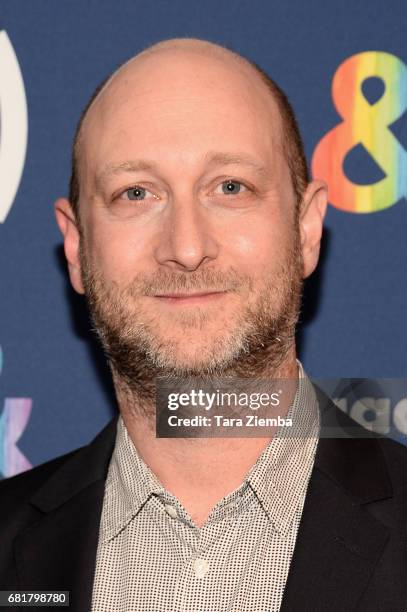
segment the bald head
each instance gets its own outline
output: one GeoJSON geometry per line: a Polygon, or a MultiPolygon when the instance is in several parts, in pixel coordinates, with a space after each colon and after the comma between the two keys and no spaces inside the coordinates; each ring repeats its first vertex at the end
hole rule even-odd
{"type": "Polygon", "coordinates": [[[246,70],[256,75],[256,71],[248,60],[228,49],[217,44],[204,40],[189,38],[175,38],[158,42],[132,57],[107,78],[97,89],[88,106],[86,115],[89,116],[91,111],[98,102],[120,83],[129,79],[150,60],[150,64],[155,60],[163,64],[167,59],[170,63],[175,61],[179,63],[191,61],[197,63],[204,58],[207,61],[222,63],[232,70],[246,70]]]}
{"type": "Polygon", "coordinates": [[[297,124],[291,107],[285,95],[269,76],[254,63],[224,47],[204,40],[176,38],[160,42],[146,49],[123,64],[97,88],[87,105],[80,119],[74,140],[70,189],[70,202],[77,217],[81,189],[81,171],[86,162],[86,156],[93,155],[95,144],[95,134],[101,134],[105,126],[113,124],[117,132],[122,128],[117,118],[124,107],[127,113],[133,104],[135,113],[140,106],[151,104],[151,120],[154,121],[154,112],[173,113],[176,122],[177,96],[188,101],[184,112],[196,112],[200,116],[205,115],[205,103],[215,90],[218,95],[217,105],[223,105],[221,91],[234,96],[236,106],[249,103],[262,121],[261,129],[271,134],[274,148],[283,156],[288,167],[296,200],[300,202],[309,180],[303,147],[297,124]],[[170,102],[161,105],[166,97],[170,102]],[[200,108],[195,104],[198,99],[200,108]],[[151,102],[147,101],[150,94],[151,102]]]}

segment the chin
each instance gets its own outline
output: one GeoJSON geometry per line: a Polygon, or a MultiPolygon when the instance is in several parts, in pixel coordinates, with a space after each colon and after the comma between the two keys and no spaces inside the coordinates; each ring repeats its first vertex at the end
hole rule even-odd
{"type": "Polygon", "coordinates": [[[155,361],[164,369],[168,368],[170,370],[184,372],[192,370],[197,372],[211,370],[220,359],[214,358],[214,350],[207,352],[208,351],[203,352],[201,347],[195,349],[189,346],[188,348],[183,349],[179,348],[175,351],[168,352],[166,351],[160,351],[160,353],[155,356],[155,361]]]}
{"type": "Polygon", "coordinates": [[[174,374],[180,376],[214,374],[222,372],[225,367],[229,366],[239,352],[240,344],[234,340],[227,343],[220,341],[219,333],[213,335],[206,333],[201,333],[197,332],[189,337],[184,335],[183,339],[170,338],[162,339],[159,350],[150,352],[154,362],[164,371],[170,371],[174,374]]]}

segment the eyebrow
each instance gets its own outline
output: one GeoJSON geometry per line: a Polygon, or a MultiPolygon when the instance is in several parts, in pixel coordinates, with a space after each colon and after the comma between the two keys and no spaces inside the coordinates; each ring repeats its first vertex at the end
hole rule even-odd
{"type": "Polygon", "coordinates": [[[209,152],[205,157],[206,163],[210,165],[244,165],[252,167],[259,176],[267,177],[270,173],[268,167],[250,155],[243,153],[238,153],[234,154],[218,152],[209,152]]]}
{"type": "MultiPolygon", "coordinates": [[[[206,164],[210,166],[219,165],[241,165],[251,167],[261,178],[265,178],[270,175],[269,168],[251,156],[245,153],[210,152],[205,155],[204,160],[206,164]]],[[[118,163],[109,163],[104,168],[96,177],[95,181],[98,190],[102,189],[102,185],[107,178],[123,173],[132,173],[140,171],[157,171],[157,164],[151,161],[142,159],[136,160],[128,160],[118,163]]]]}
{"type": "Polygon", "coordinates": [[[139,171],[152,171],[156,169],[156,165],[153,163],[146,160],[138,159],[140,160],[128,160],[115,164],[111,163],[107,164],[101,172],[96,176],[95,181],[98,192],[102,190],[102,186],[106,179],[112,176],[114,176],[123,172],[132,173],[139,171]]]}

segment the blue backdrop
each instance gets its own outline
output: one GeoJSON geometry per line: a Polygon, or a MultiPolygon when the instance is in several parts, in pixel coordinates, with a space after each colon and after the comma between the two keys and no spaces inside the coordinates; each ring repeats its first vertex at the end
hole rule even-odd
{"type": "MultiPolygon", "coordinates": [[[[376,184],[387,176],[390,181],[380,211],[371,199],[372,212],[361,212],[363,195],[347,198],[354,211],[344,210],[345,204],[329,207],[320,269],[307,285],[300,336],[300,356],[308,373],[315,377],[406,377],[405,348],[407,344],[406,308],[407,208],[405,199],[407,130],[405,107],[407,87],[403,65],[407,62],[406,7],[404,0],[387,3],[370,0],[351,2],[253,1],[208,0],[204,2],[121,0],[22,1],[2,0],[0,9],[0,191],[2,219],[0,226],[0,344],[2,351],[0,385],[0,475],[8,476],[88,442],[111,416],[114,404],[109,373],[95,341],[89,339],[88,324],[82,299],[74,295],[67,282],[58,229],[54,221],[53,204],[57,196],[67,195],[71,143],[78,116],[95,86],[121,63],[156,40],[178,36],[194,36],[224,44],[258,63],[285,89],[297,113],[309,162],[322,139],[340,123],[353,124],[338,140],[349,150],[343,166],[351,185],[376,184]],[[353,55],[359,56],[344,76],[340,96],[351,105],[349,117],[341,117],[332,99],[332,80],[339,67],[353,55]],[[372,78],[363,91],[373,110],[365,109],[370,123],[360,119],[356,78],[374,77],[376,68],[382,70],[379,84],[372,78]],[[381,95],[380,84],[391,113],[387,116],[375,101],[381,95]],[[365,65],[366,51],[374,51],[372,74],[365,65]],[[385,53],[399,58],[388,64],[385,53]],[[28,131],[24,131],[26,102],[28,131]],[[23,174],[18,182],[19,163],[23,174]]],[[[332,142],[324,152],[335,158],[332,142]]]]}

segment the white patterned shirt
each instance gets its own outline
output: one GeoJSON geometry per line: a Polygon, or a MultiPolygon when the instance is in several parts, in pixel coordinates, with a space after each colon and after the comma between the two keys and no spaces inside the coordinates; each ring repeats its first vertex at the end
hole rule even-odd
{"type": "Polygon", "coordinates": [[[118,422],[117,437],[107,476],[100,527],[91,612],[274,612],[279,611],[293,553],[307,488],[314,461],[320,426],[318,406],[314,388],[299,363],[299,382],[295,398],[287,416],[293,419],[292,429],[284,428],[270,441],[248,473],[240,486],[217,503],[202,527],[196,525],[178,499],[165,489],[137,452],[121,417],[118,422]]]}

